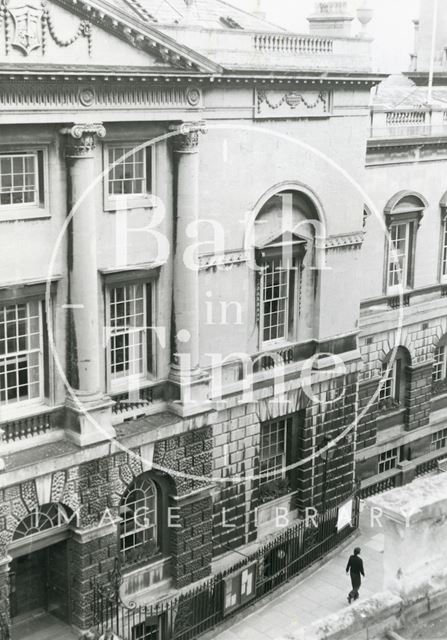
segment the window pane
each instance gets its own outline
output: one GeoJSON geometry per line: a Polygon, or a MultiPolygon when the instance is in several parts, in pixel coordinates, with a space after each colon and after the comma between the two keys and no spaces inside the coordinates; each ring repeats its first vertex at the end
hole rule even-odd
{"type": "Polygon", "coordinates": [[[288,337],[288,325],[287,321],[288,315],[289,283],[289,269],[283,268],[281,259],[275,259],[265,263],[261,283],[262,291],[263,333],[262,340],[266,342],[274,340],[285,339],[288,337]]]}
{"type": "Polygon", "coordinates": [[[286,438],[286,419],[281,419],[261,424],[260,462],[260,469],[261,473],[260,484],[268,482],[275,478],[282,477],[285,466],[286,438]]]}
{"type": "Polygon", "coordinates": [[[18,205],[27,203],[32,204],[37,203],[37,157],[35,153],[30,154],[11,154],[0,157],[0,205],[18,205]]]}
{"type": "Polygon", "coordinates": [[[144,375],[147,369],[145,349],[146,330],[145,303],[145,285],[127,285],[120,287],[116,287],[110,290],[110,324],[112,333],[110,343],[110,372],[112,380],[122,378],[144,375]]]}
{"type": "Polygon", "coordinates": [[[0,308],[0,395],[2,403],[8,403],[27,400],[40,397],[41,367],[41,337],[39,316],[40,308],[36,302],[27,304],[11,305],[0,308]]]}
{"type": "Polygon", "coordinates": [[[395,286],[401,284],[405,286],[407,281],[408,273],[407,274],[409,244],[408,240],[409,236],[409,223],[397,224],[392,225],[390,230],[389,263],[389,279],[388,277],[389,286],[395,286]]]}
{"type": "MultiPolygon", "coordinates": [[[[137,195],[143,195],[147,192],[147,188],[145,176],[146,172],[146,150],[141,150],[128,156],[117,164],[114,168],[109,171],[108,178],[108,192],[112,195],[122,194],[137,195]]],[[[125,154],[131,151],[131,147],[115,147],[108,150],[109,164],[112,164],[125,154]]]]}
{"type": "Polygon", "coordinates": [[[442,256],[441,254],[442,264],[442,275],[447,275],[447,222],[445,222],[443,227],[442,256]]]}
{"type": "Polygon", "coordinates": [[[121,520],[120,529],[120,533],[121,549],[124,554],[125,559],[131,559],[130,552],[138,552],[138,548],[152,540],[156,545],[157,539],[157,491],[155,485],[145,474],[136,479],[129,488],[122,501],[120,507],[120,516],[121,520]]]}

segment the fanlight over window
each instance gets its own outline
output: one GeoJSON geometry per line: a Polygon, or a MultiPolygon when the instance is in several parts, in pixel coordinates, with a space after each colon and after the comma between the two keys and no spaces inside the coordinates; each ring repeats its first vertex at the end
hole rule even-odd
{"type": "Polygon", "coordinates": [[[158,534],[158,511],[157,488],[155,484],[147,474],[142,474],[136,478],[123,497],[120,507],[121,526],[120,531],[120,538],[122,555],[126,563],[134,563],[158,554],[157,538],[158,534]]]}
{"type": "Polygon", "coordinates": [[[19,523],[14,533],[13,540],[19,540],[42,532],[51,530],[65,525],[69,522],[73,512],[69,508],[65,507],[58,503],[50,503],[37,508],[22,519],[19,523]]]}

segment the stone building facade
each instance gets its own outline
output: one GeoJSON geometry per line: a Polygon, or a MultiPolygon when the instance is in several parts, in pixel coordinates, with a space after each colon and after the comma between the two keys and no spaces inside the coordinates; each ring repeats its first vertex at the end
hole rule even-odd
{"type": "Polygon", "coordinates": [[[375,91],[371,118],[372,128],[366,155],[367,188],[379,217],[369,210],[365,218],[365,239],[362,251],[364,280],[360,316],[360,347],[363,363],[359,389],[359,405],[370,409],[359,422],[357,442],[356,469],[365,493],[372,493],[404,483],[435,468],[446,455],[445,429],[447,401],[445,345],[447,329],[446,316],[446,188],[445,178],[447,113],[445,107],[445,57],[440,48],[446,37],[445,11],[440,11],[434,61],[434,80],[432,90],[428,88],[434,3],[430,2],[423,6],[420,20],[416,22],[416,44],[411,71],[400,77],[389,78],[375,91]],[[393,246],[399,255],[394,257],[401,266],[401,286],[395,287],[391,253],[393,246]],[[381,242],[384,230],[390,234],[390,243],[381,242]]]}
{"type": "Polygon", "coordinates": [[[398,361],[405,364],[404,408],[386,398],[360,417],[383,377],[382,364],[392,350],[399,312],[399,291],[381,291],[383,257],[376,252],[386,238],[366,194],[376,203],[380,218],[419,224],[417,250],[424,257],[436,224],[423,228],[443,179],[442,142],[369,137],[370,92],[384,77],[372,72],[369,38],[350,34],[352,19],[324,5],[311,19],[311,36],[292,34],[219,1],[159,3],[24,2],[13,0],[1,10],[0,125],[0,424],[2,435],[0,483],[0,615],[6,625],[43,610],[82,630],[91,625],[94,580],[108,583],[118,560],[124,577],[123,595],[151,599],[206,578],[254,542],[276,531],[278,509],[290,524],[311,509],[319,511],[345,503],[360,476],[366,487],[389,475],[410,476],[404,458],[383,476],[378,458],[394,437],[404,449],[411,441],[411,463],[424,449],[440,419],[441,398],[432,399],[432,367],[437,341],[445,334],[443,288],[417,258],[408,277],[418,318],[405,314],[398,361]],[[436,168],[431,195],[421,168],[422,156],[436,168]],[[418,161],[402,161],[402,154],[417,154],[418,161]]]}

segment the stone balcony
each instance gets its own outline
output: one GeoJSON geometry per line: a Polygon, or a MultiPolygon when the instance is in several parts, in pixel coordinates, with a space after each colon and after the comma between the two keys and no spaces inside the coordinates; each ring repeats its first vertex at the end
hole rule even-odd
{"type": "Polygon", "coordinates": [[[159,29],[177,41],[197,51],[226,68],[234,71],[287,72],[325,72],[368,73],[372,71],[371,41],[365,38],[341,37],[334,37],[283,32],[253,32],[241,30],[224,31],[217,29],[204,29],[192,26],[160,26],[159,29]]]}

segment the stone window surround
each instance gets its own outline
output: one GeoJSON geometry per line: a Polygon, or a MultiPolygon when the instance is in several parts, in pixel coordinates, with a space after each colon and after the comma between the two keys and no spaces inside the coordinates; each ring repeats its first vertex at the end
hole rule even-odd
{"type": "Polygon", "coordinates": [[[406,393],[410,379],[410,375],[408,368],[411,364],[411,358],[405,347],[399,345],[396,351],[392,350],[385,358],[382,363],[382,375],[385,375],[390,359],[394,357],[393,363],[388,375],[390,383],[389,395],[382,395],[387,385],[387,381],[382,387],[378,401],[380,410],[380,402],[390,399],[396,402],[396,408],[404,408],[406,404],[406,393]]]}
{"type": "Polygon", "coordinates": [[[129,210],[141,208],[153,208],[156,204],[156,200],[153,195],[154,187],[156,183],[156,176],[155,145],[149,145],[144,148],[145,167],[144,172],[146,179],[146,188],[150,185],[150,190],[145,194],[128,194],[115,197],[109,194],[109,150],[112,148],[123,148],[127,152],[142,145],[145,142],[140,137],[137,139],[128,139],[112,138],[103,143],[103,188],[104,210],[109,212],[113,212],[119,210],[129,210]],[[147,175],[148,166],[151,174],[147,175]]]}
{"type": "MultiPolygon", "coordinates": [[[[156,502],[157,508],[156,528],[157,532],[156,537],[159,553],[145,560],[141,560],[133,564],[129,564],[125,563],[124,567],[125,573],[130,572],[143,565],[159,561],[162,557],[166,559],[170,557],[169,514],[168,508],[171,502],[171,491],[168,478],[164,478],[156,472],[146,471],[136,476],[127,487],[121,499],[121,504],[129,490],[141,476],[147,476],[156,488],[157,494],[156,502]]],[[[121,544],[121,533],[122,521],[120,518],[117,524],[116,536],[117,534],[118,550],[121,544]]]]}
{"type": "Polygon", "coordinates": [[[416,246],[418,229],[421,223],[425,210],[430,205],[424,196],[416,192],[403,190],[394,195],[388,202],[384,209],[385,222],[387,233],[385,237],[385,263],[383,285],[384,295],[392,295],[400,292],[401,288],[405,290],[414,288],[416,246]],[[403,282],[394,286],[390,286],[389,281],[389,277],[392,254],[391,245],[389,238],[393,226],[403,224],[407,226],[406,232],[408,240],[406,273],[402,274],[403,278],[403,282]],[[418,199],[420,204],[410,204],[406,207],[398,208],[401,203],[408,198],[418,199]]]}
{"type": "Polygon", "coordinates": [[[285,477],[286,457],[286,447],[289,423],[286,417],[261,423],[260,448],[260,473],[268,472],[264,477],[260,477],[260,484],[265,484],[272,480],[285,477]]]}
{"type": "MultiPolygon", "coordinates": [[[[150,305],[152,318],[155,319],[158,313],[158,290],[159,266],[149,265],[150,266],[140,265],[128,270],[102,272],[104,287],[105,325],[109,326],[110,312],[109,308],[110,298],[110,291],[113,287],[130,285],[131,284],[143,284],[146,290],[145,297],[145,305],[147,308],[148,302],[148,292],[150,291],[151,298],[150,305]]],[[[156,379],[157,375],[158,351],[157,338],[153,334],[150,346],[148,343],[148,338],[146,336],[145,361],[145,373],[138,382],[141,386],[145,386],[156,379]],[[152,364],[151,368],[153,370],[149,372],[148,354],[151,354],[152,364]]],[[[128,378],[122,378],[122,385],[112,384],[110,372],[110,341],[107,340],[105,359],[106,366],[105,368],[106,386],[109,393],[115,393],[129,390],[128,378]]],[[[157,326],[157,322],[149,321],[148,326],[157,326]]]]}
{"type": "Polygon", "coordinates": [[[4,205],[0,206],[0,222],[18,220],[49,218],[51,215],[49,207],[49,143],[32,144],[27,142],[25,146],[10,143],[0,146],[0,154],[29,153],[35,153],[37,162],[37,171],[41,174],[38,202],[30,204],[10,205],[4,205]]]}
{"type": "Polygon", "coordinates": [[[433,374],[433,383],[444,381],[447,377],[447,335],[444,335],[439,341],[436,346],[434,359],[433,374]]]}
{"type": "Polygon", "coordinates": [[[158,517],[159,491],[157,486],[147,473],[137,477],[134,481],[127,489],[121,500],[120,507],[120,515],[121,519],[120,528],[120,542],[121,552],[124,558],[129,552],[143,546],[148,542],[153,541],[158,545],[158,517]],[[129,519],[128,517],[129,511],[132,515],[132,519],[136,518],[133,529],[129,524],[129,519]],[[128,501],[131,496],[132,498],[131,502],[128,501]]]}
{"type": "Polygon", "coordinates": [[[41,402],[43,398],[44,378],[43,359],[44,361],[43,318],[42,300],[37,299],[29,299],[0,305],[0,324],[3,336],[3,352],[0,358],[0,400],[6,407],[17,406],[23,406],[30,403],[41,402]]]}
{"type": "MultiPolygon", "coordinates": [[[[33,415],[49,407],[53,407],[55,401],[54,392],[53,369],[52,360],[49,356],[47,340],[43,339],[42,349],[43,351],[42,366],[43,372],[43,397],[35,400],[8,406],[2,406],[1,414],[3,420],[11,420],[33,415]]],[[[45,319],[45,299],[47,282],[20,283],[0,288],[0,306],[28,301],[32,299],[40,301],[41,306],[42,324],[42,334],[44,339],[46,333],[47,322],[45,319]]],[[[56,293],[59,276],[50,282],[50,297],[52,308],[56,293]]]]}
{"type": "Polygon", "coordinates": [[[445,428],[433,433],[432,432],[431,451],[437,451],[441,449],[446,447],[447,443],[447,430],[445,428]]]}
{"type": "Polygon", "coordinates": [[[378,473],[379,475],[396,468],[400,461],[400,447],[394,447],[383,452],[379,454],[378,463],[378,473]]]}

